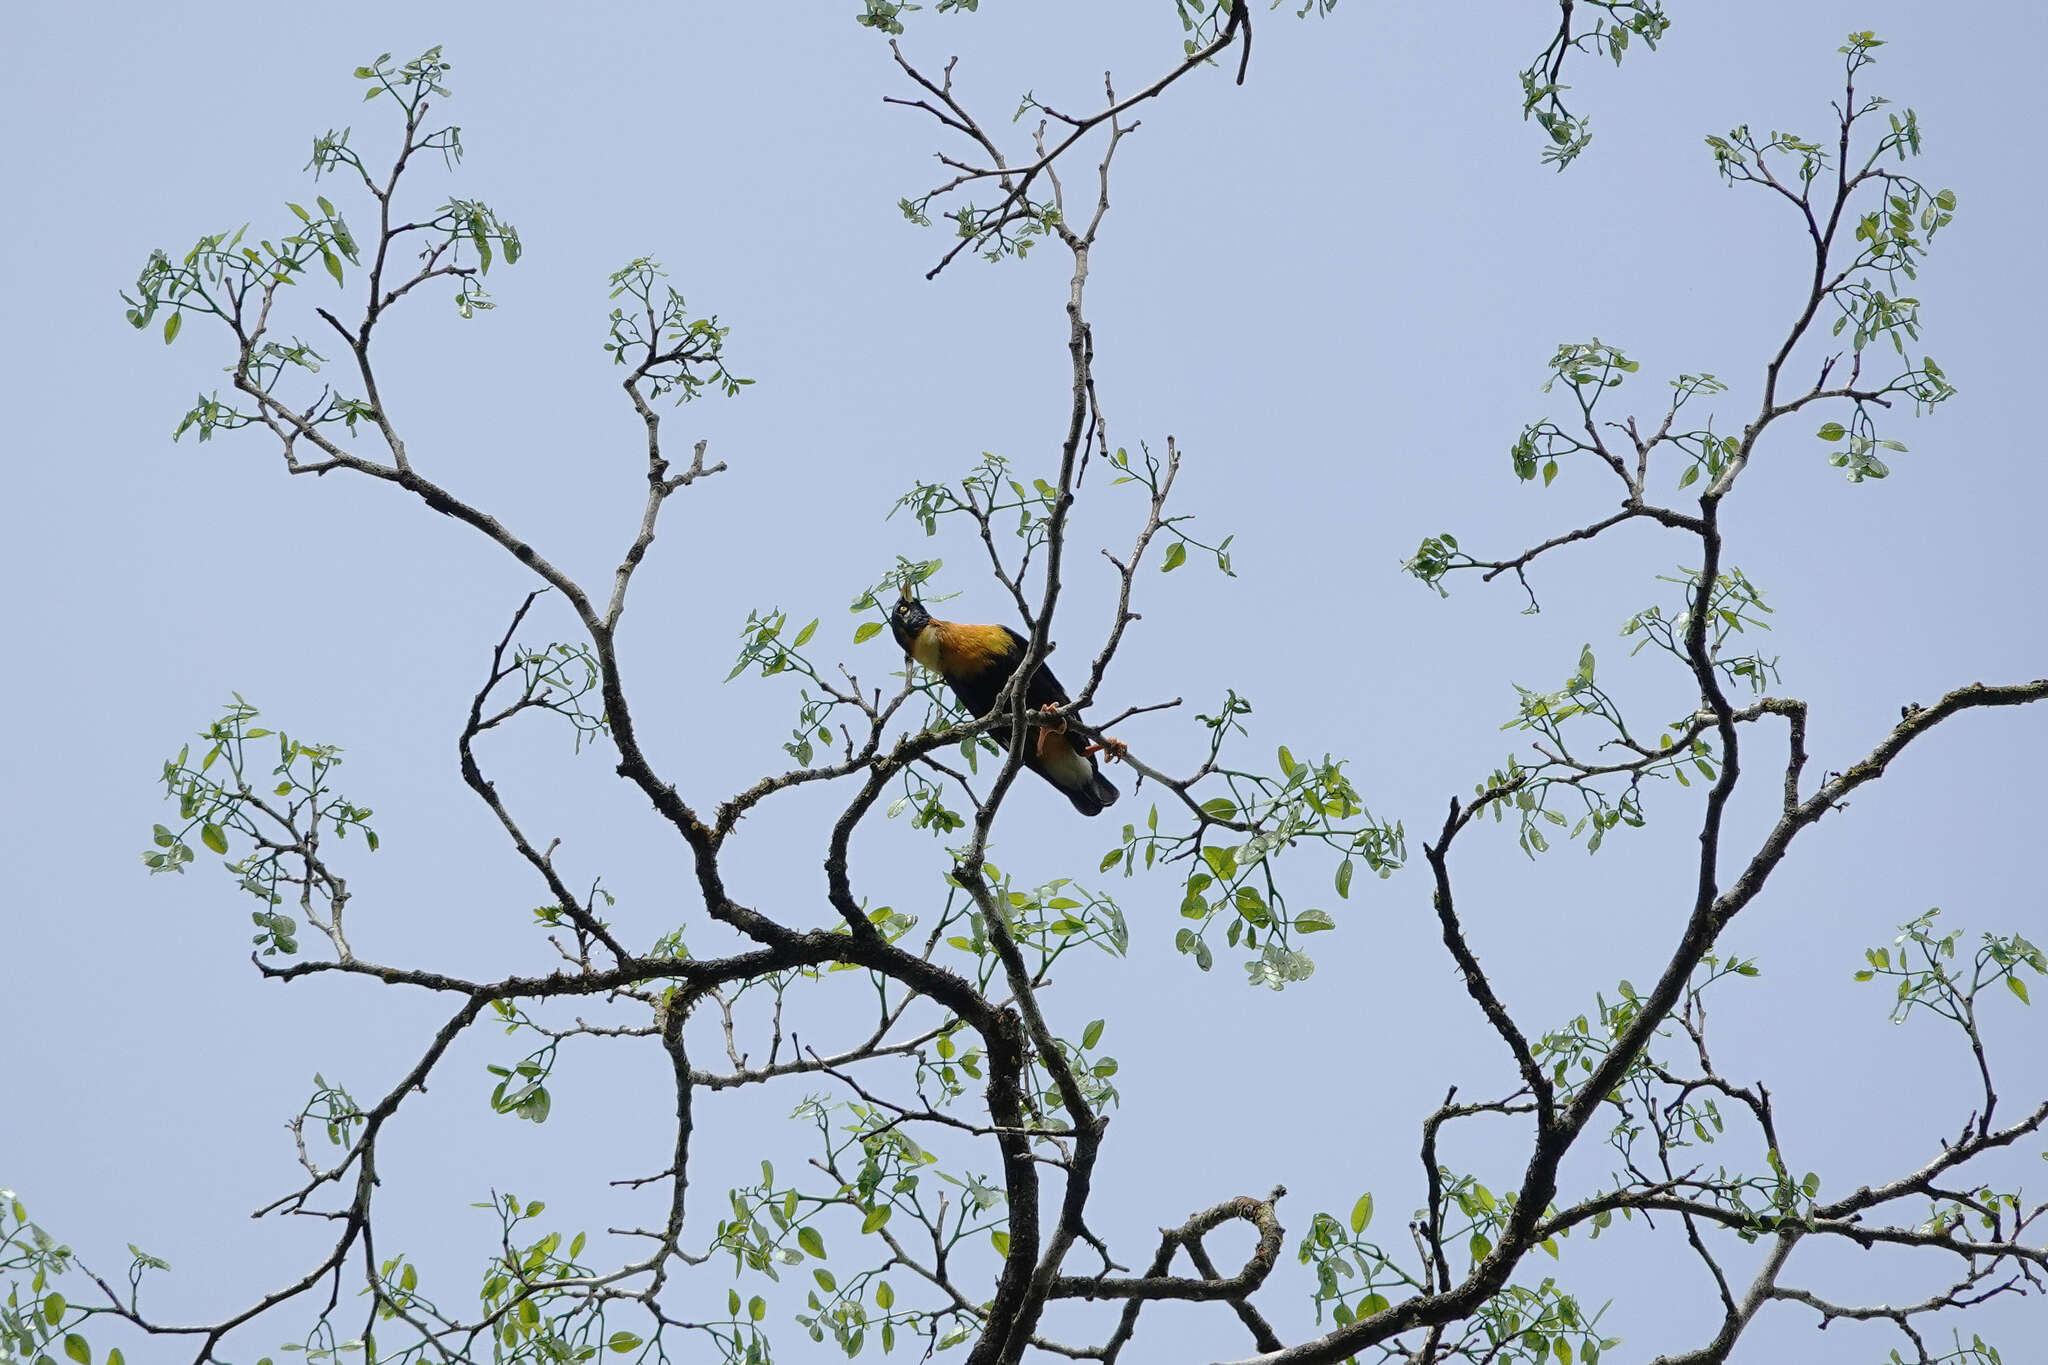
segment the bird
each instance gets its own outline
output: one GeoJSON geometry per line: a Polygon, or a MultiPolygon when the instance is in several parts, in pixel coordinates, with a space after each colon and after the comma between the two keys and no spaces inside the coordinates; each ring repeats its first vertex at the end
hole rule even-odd
{"type": "MultiPolygon", "coordinates": [[[[977,718],[986,717],[1028,650],[1028,640],[1006,625],[961,623],[935,619],[905,585],[890,617],[891,632],[907,656],[943,679],[963,706],[977,718]]],[[[1093,817],[1115,802],[1121,793],[1103,774],[1094,755],[1098,750],[1118,758],[1125,751],[1122,743],[1104,736],[1095,744],[1084,745],[1068,734],[1063,723],[1032,727],[1024,751],[1024,764],[1064,794],[1081,815],[1093,817]]],[[[1069,703],[1070,697],[1048,667],[1041,662],[1025,688],[1026,707],[1049,711],[1069,703]]],[[[994,726],[989,733],[998,743],[1008,746],[1009,726],[994,726]]]]}

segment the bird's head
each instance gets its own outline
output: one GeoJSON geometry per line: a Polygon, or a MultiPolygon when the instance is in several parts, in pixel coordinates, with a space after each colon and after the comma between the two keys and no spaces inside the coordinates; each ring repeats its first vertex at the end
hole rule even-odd
{"type": "Polygon", "coordinates": [[[895,639],[907,654],[911,652],[914,641],[931,622],[931,616],[912,593],[908,584],[904,584],[890,617],[890,626],[895,639]]]}

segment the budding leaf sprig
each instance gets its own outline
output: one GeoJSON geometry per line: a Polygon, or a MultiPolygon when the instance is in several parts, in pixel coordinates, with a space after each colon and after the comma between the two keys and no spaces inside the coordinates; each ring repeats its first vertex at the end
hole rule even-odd
{"type": "Polygon", "coordinates": [[[1560,25],[1548,44],[1518,74],[1522,92],[1524,120],[1535,120],[1549,139],[1540,161],[1564,171],[1592,141],[1589,118],[1572,113],[1562,97],[1571,88],[1560,81],[1567,55],[1576,52],[1607,56],[1619,67],[1634,40],[1653,51],[1671,24],[1660,0],[1583,0],[1582,11],[1595,14],[1590,26],[1574,26],[1574,6],[1564,5],[1560,25]]]}
{"type": "Polygon", "coordinates": [[[1891,1019],[1900,1023],[1921,1008],[1957,1024],[1975,1036],[1977,999],[1981,992],[2002,982],[2009,993],[2026,1005],[2032,1003],[2024,972],[2048,976],[2048,952],[2021,935],[2000,936],[1986,933],[1965,968],[1957,955],[1963,931],[1935,932],[1939,909],[1932,909],[1904,925],[1891,944],[1866,950],[1867,967],[1854,973],[1857,982],[1885,978],[1897,982],[1891,1019]]]}
{"type": "Polygon", "coordinates": [[[226,858],[235,839],[248,843],[249,852],[225,864],[240,886],[265,907],[252,915],[259,931],[254,938],[265,956],[297,954],[299,921],[278,908],[294,897],[305,919],[324,934],[344,957],[349,956],[341,921],[348,894],[345,881],[327,866],[319,847],[327,834],[343,840],[355,829],[374,852],[379,837],[367,822],[374,812],[334,793],[329,780],[341,761],[339,746],[304,743],[255,724],[259,711],[237,694],[223,715],[199,735],[209,746],[195,764],[190,744],[164,764],[161,777],[168,796],[177,803],[182,827],[154,826],[153,848],[142,856],[150,873],[181,872],[195,859],[194,842],[226,858]],[[250,749],[252,741],[276,738],[279,758],[265,779],[250,749]]]}
{"type": "Polygon", "coordinates": [[[1176,947],[1206,972],[1214,963],[1211,930],[1220,919],[1226,945],[1258,951],[1244,964],[1251,984],[1279,989],[1314,972],[1314,960],[1298,946],[1299,937],[1336,927],[1326,909],[1291,910],[1275,860],[1305,840],[1341,855],[1333,875],[1338,898],[1348,898],[1356,867],[1361,864],[1385,879],[1406,862],[1405,832],[1400,822],[1383,822],[1373,817],[1337,759],[1301,762],[1283,745],[1277,752],[1279,775],[1223,766],[1221,755],[1232,737],[1246,733],[1242,721],[1251,704],[1231,691],[1215,716],[1197,717],[1210,728],[1210,755],[1181,795],[1197,820],[1191,831],[1162,830],[1158,805],[1151,807],[1143,828],[1127,823],[1118,844],[1101,857],[1102,872],[1121,865],[1127,877],[1157,864],[1188,863],[1180,911],[1190,923],[1176,931],[1176,947]],[[1222,794],[1202,799],[1191,790],[1202,783],[1222,787],[1222,794]]]}
{"type": "Polygon", "coordinates": [[[673,393],[678,404],[692,400],[708,388],[733,398],[756,381],[736,375],[728,368],[724,348],[731,328],[719,326],[717,316],[691,317],[683,295],[671,286],[658,283],[667,276],[656,259],[640,256],[610,275],[610,299],[629,299],[632,303],[612,308],[605,351],[613,356],[614,363],[633,366],[635,380],[646,379],[649,397],[657,399],[673,393]]]}

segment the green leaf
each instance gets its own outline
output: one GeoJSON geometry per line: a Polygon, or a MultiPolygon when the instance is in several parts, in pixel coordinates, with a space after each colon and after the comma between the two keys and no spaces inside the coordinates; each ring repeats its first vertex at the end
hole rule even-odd
{"type": "Polygon", "coordinates": [[[621,1331],[614,1333],[607,1341],[608,1348],[617,1353],[627,1353],[641,1345],[642,1339],[631,1332],[621,1331]]]}
{"type": "Polygon", "coordinates": [[[1350,1226],[1354,1235],[1361,1234],[1370,1225],[1374,1211],[1374,1200],[1371,1192],[1364,1193],[1354,1206],[1350,1216],[1350,1226]]]}
{"type": "Polygon", "coordinates": [[[1167,548],[1162,567],[1162,572],[1170,572],[1181,565],[1186,561],[1187,555],[1185,543],[1176,541],[1167,548]]]}
{"type": "Polygon", "coordinates": [[[168,345],[174,341],[182,326],[182,312],[174,312],[167,318],[163,331],[164,342],[168,345]]]}
{"type": "Polygon", "coordinates": [[[813,1256],[822,1259],[827,1255],[824,1240],[816,1227],[806,1226],[798,1230],[798,1243],[803,1250],[813,1256]]]}
{"type": "Polygon", "coordinates": [[[42,1310],[44,1321],[48,1326],[55,1327],[62,1321],[66,1308],[66,1301],[61,1293],[51,1292],[44,1300],[42,1310]]]}
{"type": "Polygon", "coordinates": [[[1327,912],[1320,909],[1311,909],[1294,918],[1293,927],[1297,932],[1308,933],[1331,930],[1335,928],[1334,920],[1327,912]]]}
{"type": "Polygon", "coordinates": [[[2025,1004],[2031,1004],[2026,985],[2017,975],[2008,975],[2006,981],[2009,989],[2025,1004]]]}
{"type": "Polygon", "coordinates": [[[884,1204],[872,1208],[863,1220],[862,1231],[864,1235],[878,1231],[887,1224],[893,1213],[892,1206],[884,1204]]]}
{"type": "Polygon", "coordinates": [[[1348,857],[1340,863],[1335,875],[1335,889],[1341,898],[1348,898],[1349,892],[1354,870],[1354,861],[1348,857]]]}
{"type": "Polygon", "coordinates": [[[1106,1020],[1098,1019],[1089,1023],[1085,1028],[1082,1039],[1082,1048],[1091,1050],[1098,1042],[1104,1030],[1106,1020]]]}
{"type": "Polygon", "coordinates": [[[1555,459],[1550,459],[1543,467],[1543,482],[1546,487],[1553,481],[1557,474],[1559,466],[1555,459]]]}
{"type": "Polygon", "coordinates": [[[767,1312],[767,1305],[764,1298],[757,1295],[750,1299],[747,1306],[750,1319],[756,1322],[762,1321],[765,1317],[767,1312]]]}
{"type": "Polygon", "coordinates": [[[91,1348],[83,1336],[76,1333],[67,1333],[64,1339],[64,1351],[67,1356],[81,1365],[89,1365],[92,1358],[91,1348]]]}
{"type": "Polygon", "coordinates": [[[800,647],[807,643],[813,636],[819,624],[819,619],[815,618],[800,630],[792,643],[793,648],[800,647]]]}
{"type": "Polygon", "coordinates": [[[855,631],[854,640],[856,644],[863,643],[880,633],[884,628],[882,622],[868,621],[860,624],[855,631]]]}
{"type": "Polygon", "coordinates": [[[998,1255],[1005,1258],[1009,1255],[1010,1243],[1010,1237],[1006,1232],[999,1230],[992,1230],[990,1236],[991,1242],[998,1255]]]}
{"type": "Polygon", "coordinates": [[[1822,426],[1817,433],[1819,439],[1831,442],[1843,439],[1846,433],[1845,429],[1840,423],[1830,422],[1822,426]]]}
{"type": "Polygon", "coordinates": [[[217,825],[209,822],[202,825],[201,838],[206,847],[218,854],[225,854],[227,850],[227,841],[224,831],[217,825]]]}
{"type": "Polygon", "coordinates": [[[340,287],[344,282],[344,276],[342,264],[335,254],[330,250],[323,248],[321,253],[324,266],[340,287]]]}

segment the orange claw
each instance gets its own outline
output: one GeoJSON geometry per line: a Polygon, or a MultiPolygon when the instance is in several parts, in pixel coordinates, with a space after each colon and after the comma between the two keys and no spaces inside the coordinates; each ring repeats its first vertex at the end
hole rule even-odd
{"type": "Polygon", "coordinates": [[[1089,746],[1084,752],[1090,754],[1101,751],[1109,761],[1121,761],[1127,757],[1128,747],[1126,743],[1113,737],[1102,735],[1097,737],[1097,742],[1089,746]]]}

